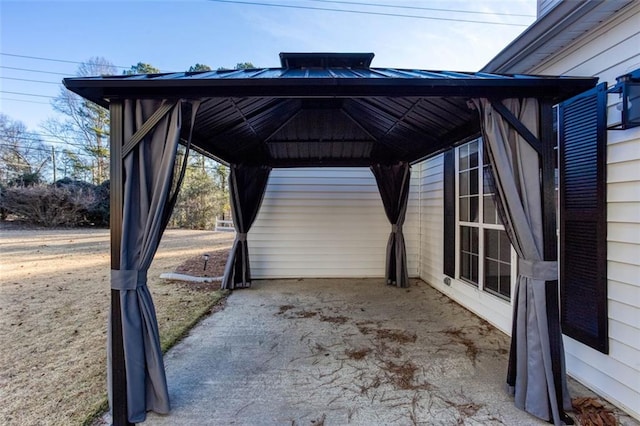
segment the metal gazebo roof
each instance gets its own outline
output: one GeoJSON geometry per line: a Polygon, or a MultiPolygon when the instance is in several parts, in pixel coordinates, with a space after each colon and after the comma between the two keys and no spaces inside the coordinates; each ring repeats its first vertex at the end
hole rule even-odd
{"type": "Polygon", "coordinates": [[[192,142],[195,148],[225,163],[257,163],[280,167],[311,166],[367,166],[375,162],[404,161],[414,162],[440,151],[464,139],[478,134],[480,129],[477,113],[468,107],[469,99],[481,97],[495,99],[531,97],[557,103],[596,85],[597,78],[535,76],[384,68],[369,68],[373,53],[284,53],[280,55],[282,67],[235,70],[70,78],[63,79],[69,90],[107,108],[111,100],[143,98],[194,98],[203,99],[195,120],[192,142]]]}

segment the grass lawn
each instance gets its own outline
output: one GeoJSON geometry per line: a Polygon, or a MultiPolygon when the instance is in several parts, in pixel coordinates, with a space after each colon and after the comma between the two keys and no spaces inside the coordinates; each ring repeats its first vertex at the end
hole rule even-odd
{"type": "MultiPolygon", "coordinates": [[[[83,424],[106,407],[106,332],[109,307],[109,230],[80,229],[56,230],[0,228],[0,424],[7,425],[52,425],[83,424]]],[[[158,278],[161,273],[174,271],[184,261],[209,253],[229,249],[234,234],[205,231],[170,230],[165,233],[159,250],[149,272],[149,287],[155,302],[163,349],[169,347],[215,305],[222,295],[215,286],[195,288],[185,283],[168,282],[158,278]]]]}

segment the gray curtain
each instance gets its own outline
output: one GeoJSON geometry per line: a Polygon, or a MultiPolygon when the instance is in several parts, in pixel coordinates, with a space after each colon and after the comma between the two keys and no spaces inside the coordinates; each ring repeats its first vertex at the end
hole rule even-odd
{"type": "MultiPolygon", "coordinates": [[[[514,299],[513,330],[507,382],[514,396],[516,406],[544,420],[551,420],[557,425],[562,424],[563,409],[571,409],[564,368],[564,352],[561,339],[555,343],[550,341],[546,301],[546,281],[558,280],[558,262],[543,261],[542,193],[540,175],[540,159],[538,154],[492,107],[487,99],[475,99],[474,103],[480,112],[481,125],[486,149],[490,162],[498,206],[507,232],[518,257],[518,275],[514,299]],[[553,374],[552,353],[560,354],[561,373],[559,378],[553,374]],[[562,390],[562,395],[557,394],[558,389],[562,390]],[[561,346],[552,348],[551,344],[561,346]]],[[[539,109],[537,99],[507,99],[502,102],[536,137],[539,133],[539,109]]]]}
{"type": "Polygon", "coordinates": [[[232,164],[230,168],[229,183],[232,215],[236,232],[236,237],[228,258],[221,287],[225,289],[248,288],[251,284],[251,279],[247,235],[259,211],[265,191],[271,167],[263,165],[258,166],[238,164],[232,164]]]}
{"type": "MultiPolygon", "coordinates": [[[[182,128],[182,111],[187,102],[177,101],[167,115],[132,150],[124,159],[124,199],[120,270],[111,270],[111,288],[120,291],[123,345],[126,371],[128,418],[130,422],[137,423],[145,420],[147,411],[169,413],[170,406],[154,305],[147,286],[147,272],[154,256],[174,205],[186,164],[186,155],[183,161],[183,167],[177,178],[174,172],[178,144],[182,128]]],[[[162,102],[153,100],[126,100],[124,106],[124,141],[128,140],[158,108],[162,102]]],[[[194,121],[199,102],[190,103],[192,115],[190,123],[194,121]]],[[[111,334],[108,338],[108,353],[111,357],[111,334]]],[[[109,394],[111,403],[111,381],[109,376],[109,394]]]]}
{"type": "Polygon", "coordinates": [[[386,215],[392,226],[391,233],[387,243],[385,276],[388,284],[400,287],[408,287],[409,283],[405,242],[402,229],[405,219],[407,208],[410,185],[410,165],[406,162],[399,162],[395,164],[376,164],[371,166],[372,173],[374,174],[383,203],[386,215]]]}

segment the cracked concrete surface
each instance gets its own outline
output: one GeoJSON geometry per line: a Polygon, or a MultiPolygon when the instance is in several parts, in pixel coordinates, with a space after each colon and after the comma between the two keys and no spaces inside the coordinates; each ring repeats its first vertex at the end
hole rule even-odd
{"type": "Polygon", "coordinates": [[[414,424],[445,425],[524,425],[547,424],[514,407],[512,399],[504,390],[509,338],[486,322],[462,308],[420,280],[412,280],[409,290],[385,286],[381,279],[305,279],[256,281],[251,289],[236,291],[229,296],[226,307],[205,319],[179,344],[166,354],[165,361],[172,404],[172,414],[163,416],[150,413],[143,425],[410,425],[414,424]]]}

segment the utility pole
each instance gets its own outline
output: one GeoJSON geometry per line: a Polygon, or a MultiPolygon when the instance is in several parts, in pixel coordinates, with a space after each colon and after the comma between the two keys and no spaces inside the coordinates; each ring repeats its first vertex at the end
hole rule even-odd
{"type": "Polygon", "coordinates": [[[56,163],[56,156],[55,149],[52,145],[51,149],[52,151],[52,156],[53,174],[53,181],[54,183],[57,181],[56,168],[57,170],[56,163]]]}

